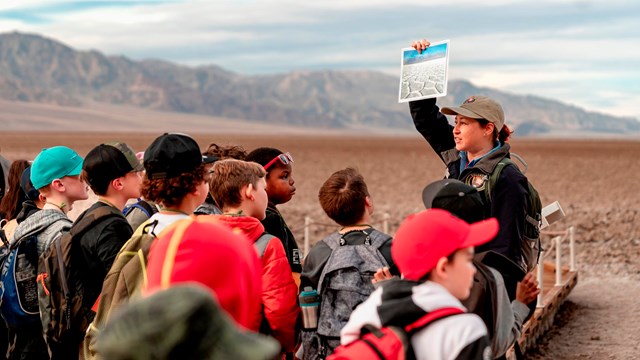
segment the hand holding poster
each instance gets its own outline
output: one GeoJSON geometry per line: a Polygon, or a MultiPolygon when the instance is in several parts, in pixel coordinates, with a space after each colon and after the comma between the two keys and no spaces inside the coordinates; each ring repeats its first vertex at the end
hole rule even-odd
{"type": "Polygon", "coordinates": [[[413,48],[408,48],[402,49],[402,53],[401,72],[399,94],[399,102],[406,102],[423,99],[446,96],[447,92],[448,69],[449,47],[449,40],[433,43],[420,53],[413,48]]]}

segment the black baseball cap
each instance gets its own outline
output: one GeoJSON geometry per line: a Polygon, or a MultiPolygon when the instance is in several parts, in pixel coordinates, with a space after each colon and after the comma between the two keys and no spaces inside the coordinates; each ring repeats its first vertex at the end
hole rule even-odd
{"type": "Polygon", "coordinates": [[[126,144],[122,142],[113,142],[111,143],[101,144],[95,147],[85,156],[82,167],[85,172],[86,180],[92,188],[101,184],[110,182],[112,180],[123,176],[130,172],[144,170],[143,166],[136,157],[135,152],[126,144]]]}
{"type": "Polygon", "coordinates": [[[476,188],[455,179],[443,179],[432,183],[428,185],[423,189],[422,196],[423,203],[427,209],[432,208],[444,209],[469,223],[473,223],[482,220],[484,216],[484,208],[482,199],[476,188]]]}
{"type": "Polygon", "coordinates": [[[164,179],[173,178],[185,173],[191,172],[201,165],[211,163],[216,161],[217,157],[202,156],[198,143],[193,138],[185,134],[173,133],[165,133],[154,140],[144,152],[144,166],[148,179],[164,179]]]}

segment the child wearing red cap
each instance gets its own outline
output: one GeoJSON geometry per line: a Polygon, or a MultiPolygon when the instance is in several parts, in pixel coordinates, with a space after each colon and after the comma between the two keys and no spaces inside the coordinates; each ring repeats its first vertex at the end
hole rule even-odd
{"type": "MultiPolygon", "coordinates": [[[[405,326],[433,311],[443,308],[456,308],[466,311],[460,301],[469,296],[475,270],[472,261],[474,252],[473,247],[490,241],[498,232],[498,222],[492,218],[471,225],[443,210],[431,209],[410,216],[401,224],[392,243],[392,256],[404,279],[386,281],[363,303],[355,309],[341,333],[341,344],[346,345],[357,339],[363,326],[369,324],[377,327],[388,326],[405,326]]],[[[464,313],[437,320],[411,336],[411,345],[417,359],[491,359],[491,351],[486,328],[480,317],[474,314],[464,313]]]]}
{"type": "Polygon", "coordinates": [[[249,162],[233,159],[227,159],[216,162],[213,166],[210,184],[211,194],[224,213],[216,218],[223,224],[243,234],[256,246],[261,257],[263,273],[262,278],[263,287],[262,296],[262,323],[258,322],[253,328],[273,337],[280,342],[283,351],[292,352],[296,344],[295,326],[299,311],[297,300],[297,286],[292,275],[283,245],[277,237],[265,234],[265,229],[260,221],[265,218],[268,198],[266,191],[265,171],[262,166],[254,162],[249,162]]]}

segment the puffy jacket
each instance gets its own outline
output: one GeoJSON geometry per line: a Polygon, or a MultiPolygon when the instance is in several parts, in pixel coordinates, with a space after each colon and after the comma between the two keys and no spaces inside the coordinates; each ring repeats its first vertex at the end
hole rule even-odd
{"type": "MultiPolygon", "coordinates": [[[[279,239],[275,237],[269,241],[261,260],[263,269],[262,280],[262,296],[263,314],[270,328],[270,335],[279,341],[284,352],[293,351],[296,343],[295,332],[295,326],[299,311],[299,307],[297,303],[297,287],[292,274],[283,245],[279,239]]],[[[260,221],[253,217],[245,216],[221,215],[219,220],[231,228],[239,230],[254,243],[264,232],[264,228],[260,221]]]]}
{"type": "MultiPolygon", "coordinates": [[[[341,344],[346,345],[358,339],[363,326],[369,324],[377,327],[393,325],[398,326],[405,326],[423,316],[428,312],[447,307],[459,308],[464,311],[463,305],[442,286],[434,282],[429,281],[422,283],[398,279],[385,282],[364,302],[354,310],[348,322],[341,331],[341,344]]],[[[417,360],[446,359],[491,359],[491,351],[485,325],[477,314],[463,313],[441,319],[416,332],[411,338],[411,343],[417,360]]]]}

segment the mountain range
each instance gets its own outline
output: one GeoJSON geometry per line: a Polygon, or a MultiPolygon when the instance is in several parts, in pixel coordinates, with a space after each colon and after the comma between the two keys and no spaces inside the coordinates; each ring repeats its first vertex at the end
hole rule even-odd
{"type": "MultiPolygon", "coordinates": [[[[334,129],[411,129],[412,125],[407,105],[397,103],[399,78],[374,71],[299,71],[283,74],[249,76],[235,73],[214,65],[189,67],[158,60],[134,61],[123,56],[108,56],[96,51],[78,51],[57,41],[37,35],[13,32],[0,35],[0,99],[18,102],[40,103],[82,108],[89,107],[96,103],[137,107],[151,110],[204,115],[272,124],[334,129]]],[[[441,105],[459,104],[472,94],[483,94],[494,98],[503,105],[508,123],[519,135],[602,134],[640,134],[640,123],[637,119],[618,117],[592,112],[543,97],[518,95],[487,88],[481,88],[463,80],[449,80],[448,95],[437,102],[441,105]]],[[[91,119],[86,119],[87,130],[91,130],[91,119]]]]}

